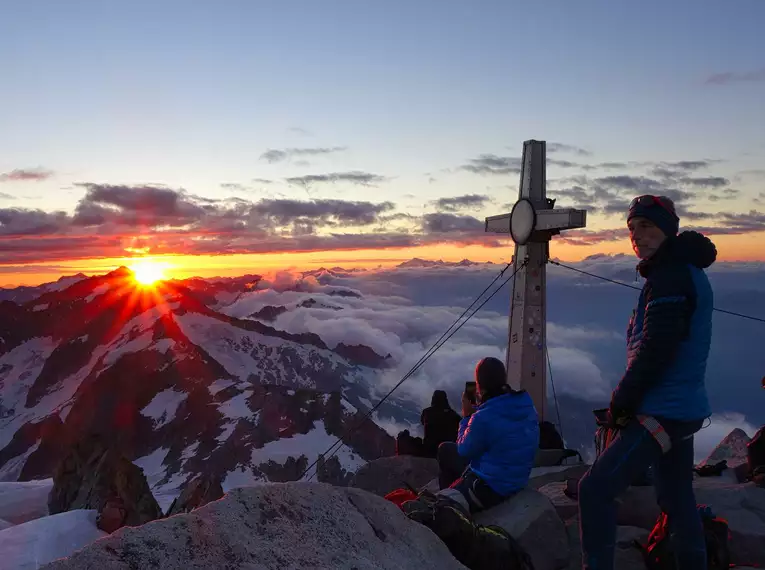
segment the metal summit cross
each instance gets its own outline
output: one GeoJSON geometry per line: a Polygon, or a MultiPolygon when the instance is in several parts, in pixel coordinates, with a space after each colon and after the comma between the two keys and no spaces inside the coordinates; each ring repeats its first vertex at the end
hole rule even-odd
{"type": "Polygon", "coordinates": [[[563,230],[586,227],[586,211],[574,209],[554,209],[555,200],[546,198],[546,141],[529,140],[524,142],[518,201],[514,204],[511,213],[485,218],[485,231],[495,233],[509,233],[516,244],[513,260],[515,274],[509,326],[509,337],[506,358],[506,365],[509,385],[516,389],[525,389],[531,396],[541,421],[546,418],[547,396],[546,327],[546,266],[549,256],[549,241],[563,230]]]}

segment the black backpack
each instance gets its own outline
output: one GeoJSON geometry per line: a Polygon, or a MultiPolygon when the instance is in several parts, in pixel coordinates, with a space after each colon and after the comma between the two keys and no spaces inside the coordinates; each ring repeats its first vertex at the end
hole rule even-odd
{"type": "Polygon", "coordinates": [[[456,559],[471,570],[536,570],[529,555],[514,538],[499,526],[492,525],[484,526],[475,523],[469,513],[465,512],[459,504],[447,498],[423,491],[416,500],[405,502],[401,507],[408,518],[426,526],[440,538],[456,559]]]}
{"type": "MultiPolygon", "coordinates": [[[[702,505],[698,505],[704,529],[708,563],[708,570],[728,570],[731,566],[731,559],[729,543],[730,539],[730,533],[727,521],[714,515],[709,507],[702,505]]],[[[650,570],[677,570],[669,539],[669,532],[666,513],[660,513],[645,545],[636,542],[636,546],[641,549],[646,566],[650,570]]]]}

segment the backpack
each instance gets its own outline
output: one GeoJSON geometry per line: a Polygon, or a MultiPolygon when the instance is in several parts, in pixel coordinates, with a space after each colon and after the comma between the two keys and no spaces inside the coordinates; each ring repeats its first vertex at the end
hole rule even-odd
{"type": "Polygon", "coordinates": [[[405,502],[401,507],[407,517],[427,527],[439,537],[456,559],[471,570],[536,570],[529,555],[512,536],[499,526],[476,524],[468,513],[456,502],[450,499],[423,491],[417,500],[405,502]]]}
{"type": "MultiPolygon", "coordinates": [[[[714,515],[709,507],[702,505],[697,505],[701,516],[705,536],[708,564],[708,570],[727,570],[731,567],[729,542],[731,537],[727,521],[714,515]]],[[[661,512],[644,546],[636,541],[636,546],[642,550],[645,563],[648,570],[675,570],[676,566],[671,548],[666,513],[661,512]]]]}

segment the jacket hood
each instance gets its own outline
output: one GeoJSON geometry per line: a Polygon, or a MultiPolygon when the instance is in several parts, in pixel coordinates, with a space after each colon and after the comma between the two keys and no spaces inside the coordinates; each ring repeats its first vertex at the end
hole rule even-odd
{"type": "Polygon", "coordinates": [[[508,392],[485,401],[479,408],[479,410],[491,410],[490,414],[496,414],[512,418],[522,417],[528,414],[534,407],[533,402],[529,394],[525,390],[508,392]]]}
{"type": "Polygon", "coordinates": [[[641,275],[645,276],[650,267],[667,261],[672,262],[689,263],[701,269],[705,269],[709,267],[715,262],[717,254],[716,246],[709,238],[695,231],[684,231],[678,235],[667,238],[653,257],[642,261],[637,265],[641,275]]]}

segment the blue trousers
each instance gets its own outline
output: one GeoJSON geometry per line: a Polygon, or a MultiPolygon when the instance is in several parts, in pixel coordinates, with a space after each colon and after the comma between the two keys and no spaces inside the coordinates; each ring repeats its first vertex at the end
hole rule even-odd
{"type": "Polygon", "coordinates": [[[707,563],[704,533],[693,490],[693,434],[700,429],[703,421],[682,422],[658,419],[672,441],[672,448],[662,455],[661,448],[647,429],[634,419],[628,424],[602,453],[579,483],[579,507],[583,570],[614,570],[614,561],[617,509],[615,501],[639,475],[652,465],[654,469],[654,486],[658,503],[663,512],[667,513],[671,545],[675,554],[677,570],[707,570],[707,563]]]}

